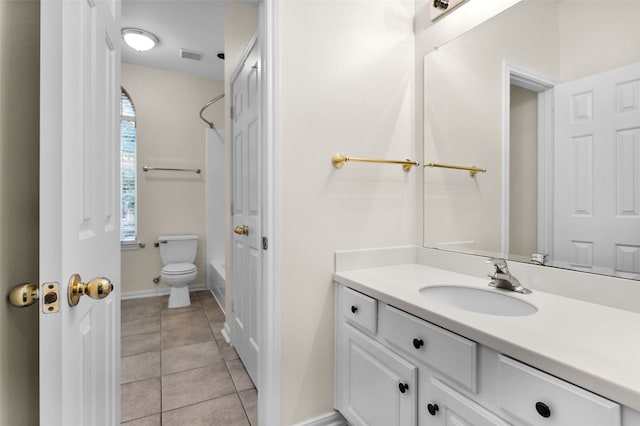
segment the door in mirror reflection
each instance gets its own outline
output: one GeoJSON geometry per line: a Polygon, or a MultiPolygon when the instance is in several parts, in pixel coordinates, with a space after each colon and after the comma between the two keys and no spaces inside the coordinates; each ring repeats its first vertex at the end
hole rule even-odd
{"type": "Polygon", "coordinates": [[[640,270],[640,64],[636,64],[558,85],[555,89],[554,191],[553,244],[550,251],[552,265],[628,278],[639,278],[640,270]]]}

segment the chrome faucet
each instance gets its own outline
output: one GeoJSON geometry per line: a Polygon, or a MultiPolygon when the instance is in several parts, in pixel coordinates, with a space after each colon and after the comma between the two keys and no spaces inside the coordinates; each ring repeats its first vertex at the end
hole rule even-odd
{"type": "Polygon", "coordinates": [[[498,288],[526,294],[532,293],[530,292],[532,291],[526,288],[509,272],[506,260],[499,258],[490,258],[485,262],[493,264],[495,271],[493,275],[489,275],[487,276],[493,280],[488,285],[498,288]]]}

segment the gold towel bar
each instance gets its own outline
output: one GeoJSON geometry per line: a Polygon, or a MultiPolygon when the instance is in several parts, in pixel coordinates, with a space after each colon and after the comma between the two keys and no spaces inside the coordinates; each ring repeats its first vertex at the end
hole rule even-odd
{"type": "Polygon", "coordinates": [[[419,166],[420,162],[409,160],[410,159],[402,160],[395,160],[373,159],[366,158],[350,157],[345,155],[339,154],[335,154],[332,158],[333,165],[337,168],[342,168],[347,161],[366,162],[373,163],[396,164],[402,165],[403,171],[410,171],[412,166],[419,166]]]}
{"type": "Polygon", "coordinates": [[[486,173],[486,168],[481,168],[474,166],[466,167],[468,166],[461,166],[445,164],[433,163],[426,163],[423,167],[435,167],[469,171],[470,176],[475,176],[479,172],[486,173]]]}

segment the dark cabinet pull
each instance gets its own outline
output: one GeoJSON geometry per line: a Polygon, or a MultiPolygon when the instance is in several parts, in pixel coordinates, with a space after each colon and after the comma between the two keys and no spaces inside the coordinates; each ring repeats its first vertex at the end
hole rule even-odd
{"type": "Polygon", "coordinates": [[[433,404],[429,403],[427,406],[427,409],[430,415],[435,416],[439,410],[439,406],[437,404],[433,404]]]}
{"type": "Polygon", "coordinates": [[[413,345],[415,349],[419,349],[424,345],[424,341],[422,339],[418,339],[414,338],[413,341],[413,345]]]}
{"type": "Polygon", "coordinates": [[[399,387],[400,392],[404,394],[409,388],[409,385],[404,383],[401,383],[400,382],[399,387]]]}
{"type": "Polygon", "coordinates": [[[358,308],[357,306],[353,305],[351,307],[351,312],[355,314],[357,312],[358,308]]]}
{"type": "Polygon", "coordinates": [[[550,409],[545,403],[541,402],[537,402],[535,405],[536,410],[540,416],[544,418],[548,418],[551,414],[551,410],[550,409]]]}

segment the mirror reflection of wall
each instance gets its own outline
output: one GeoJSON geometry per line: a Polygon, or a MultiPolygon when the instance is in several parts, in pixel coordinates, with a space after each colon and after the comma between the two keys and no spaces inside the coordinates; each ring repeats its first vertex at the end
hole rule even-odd
{"type": "MultiPolygon", "coordinates": [[[[640,2],[613,1],[604,9],[598,2],[568,0],[553,2],[523,1],[425,56],[425,161],[486,167],[488,172],[471,177],[465,172],[425,169],[424,246],[490,255],[499,255],[528,262],[532,253],[550,254],[548,265],[635,278],[640,272],[640,156],[640,136],[627,130],[640,126],[640,122],[625,121],[624,126],[607,130],[592,129],[593,139],[576,139],[586,131],[585,127],[563,131],[553,127],[553,96],[559,89],[548,91],[544,85],[534,89],[508,77],[509,66],[540,77],[550,86],[564,84],[640,61],[640,51],[633,42],[635,24],[640,16],[640,2]],[[618,239],[602,239],[612,227],[621,227],[618,239]],[[611,140],[606,143],[599,133],[608,132],[611,140]],[[605,153],[603,145],[618,146],[605,153]],[[599,219],[605,209],[610,219],[599,219]],[[590,203],[589,208],[578,207],[590,203]]],[[[640,89],[638,84],[621,85],[611,84],[611,96],[626,106],[625,117],[634,116],[640,89]]],[[[593,89],[596,97],[575,97],[569,93],[564,101],[569,109],[596,107],[603,96],[593,89]]],[[[619,82],[640,80],[640,75],[626,74],[619,82]]]]}
{"type": "Polygon", "coordinates": [[[538,165],[537,157],[538,123],[538,93],[515,85],[510,85],[510,137],[509,162],[510,166],[509,181],[509,252],[511,257],[526,259],[533,253],[537,253],[537,233],[538,165]]]}

